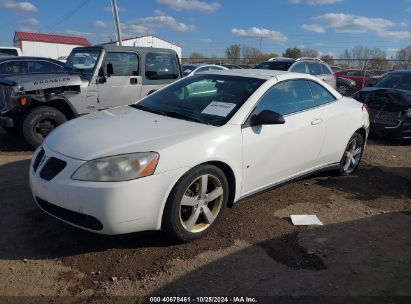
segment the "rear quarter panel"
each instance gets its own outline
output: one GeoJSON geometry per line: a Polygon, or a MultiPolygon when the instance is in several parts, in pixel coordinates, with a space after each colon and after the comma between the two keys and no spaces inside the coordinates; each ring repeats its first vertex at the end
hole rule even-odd
{"type": "Polygon", "coordinates": [[[319,159],[322,164],[327,164],[339,162],[341,159],[349,140],[356,130],[363,128],[368,129],[369,122],[368,120],[368,116],[362,109],[362,103],[359,102],[351,98],[344,97],[323,107],[326,126],[326,134],[323,146],[320,152],[319,159]]]}

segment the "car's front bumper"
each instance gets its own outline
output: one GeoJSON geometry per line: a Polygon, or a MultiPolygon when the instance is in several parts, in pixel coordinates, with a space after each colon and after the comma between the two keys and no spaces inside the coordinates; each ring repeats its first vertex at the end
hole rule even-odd
{"type": "Polygon", "coordinates": [[[23,114],[16,108],[14,109],[0,109],[0,126],[3,127],[9,128],[13,128],[18,126],[21,120],[23,114]]]}
{"type": "Polygon", "coordinates": [[[72,225],[91,231],[104,234],[120,234],[148,230],[160,229],[163,208],[169,193],[177,179],[183,174],[185,169],[175,170],[134,180],[122,182],[89,182],[72,180],[71,176],[78,167],[82,165],[85,161],[69,158],[45,148],[46,157],[35,172],[33,163],[39,151],[38,149],[34,155],[30,168],[30,186],[36,203],[42,210],[63,221],[72,225]],[[48,181],[39,176],[50,156],[60,159],[67,163],[66,167],[52,179],[48,181]]]}
{"type": "Polygon", "coordinates": [[[411,118],[405,118],[403,119],[399,119],[395,124],[377,120],[371,123],[371,131],[385,137],[388,137],[394,139],[411,139],[411,118]]]}

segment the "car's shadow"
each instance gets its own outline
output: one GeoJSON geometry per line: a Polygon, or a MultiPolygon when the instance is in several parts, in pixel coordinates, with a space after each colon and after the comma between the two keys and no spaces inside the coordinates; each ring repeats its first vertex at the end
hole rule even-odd
{"type": "Polygon", "coordinates": [[[30,159],[0,165],[0,205],[1,211],[0,232],[0,259],[46,258],[63,257],[89,252],[96,252],[103,251],[109,248],[130,248],[167,246],[177,243],[160,232],[147,232],[118,236],[104,236],[84,231],[70,226],[55,219],[44,213],[36,206],[31,194],[28,183],[28,174],[30,159]]]}
{"type": "MultiPolygon", "coordinates": [[[[256,244],[238,244],[238,248],[233,253],[217,252],[207,260],[198,257],[185,264],[181,263],[171,273],[176,274],[176,278],[153,292],[148,296],[189,296],[193,297],[218,296],[250,297],[255,296],[277,296],[268,300],[274,303],[403,303],[398,301],[380,298],[386,296],[410,296],[410,268],[411,245],[410,241],[411,219],[409,212],[394,212],[340,223],[328,225],[282,236],[256,244]],[[182,276],[178,277],[180,267],[186,270],[182,276]],[[359,296],[380,296],[367,299],[359,296]],[[323,296],[319,298],[308,298],[303,296],[323,296]],[[294,298],[280,298],[280,296],[291,296],[294,298]],[[345,296],[337,300],[334,296],[345,296]]],[[[268,298],[261,298],[262,303],[268,298]]]]}
{"type": "Polygon", "coordinates": [[[14,136],[9,134],[0,127],[0,152],[15,152],[32,151],[33,149],[18,136],[14,136]]]}
{"type": "MultiPolygon", "coordinates": [[[[0,224],[1,235],[0,240],[0,259],[47,258],[65,257],[84,253],[104,251],[111,248],[128,248],[165,247],[179,244],[178,242],[168,237],[161,232],[144,232],[118,236],[105,236],[87,232],[70,226],[55,219],[44,213],[35,205],[29,188],[28,181],[29,159],[0,165],[0,205],[2,217],[0,224]]],[[[389,167],[386,171],[378,167],[364,166],[353,175],[341,178],[329,176],[328,172],[310,177],[313,182],[319,186],[344,191],[348,199],[357,199],[373,207],[385,207],[376,198],[401,199],[411,199],[411,189],[409,180],[391,173],[389,167]]],[[[291,191],[298,191],[300,185],[296,183],[290,186],[291,191]]],[[[263,194],[258,199],[264,200],[272,194],[267,192],[268,196],[263,194]]],[[[242,206],[234,207],[234,213],[236,208],[243,208],[242,206]]],[[[409,167],[402,170],[411,170],[409,167]]]]}

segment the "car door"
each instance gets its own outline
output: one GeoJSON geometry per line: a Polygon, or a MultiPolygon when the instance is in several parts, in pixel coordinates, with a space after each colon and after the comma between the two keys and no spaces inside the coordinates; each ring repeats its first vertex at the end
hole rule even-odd
{"type": "Polygon", "coordinates": [[[346,127],[347,123],[347,119],[350,120],[347,114],[347,106],[342,102],[338,102],[340,101],[324,87],[318,83],[309,80],[310,89],[311,87],[314,102],[318,109],[323,112],[325,131],[326,129],[324,140],[318,158],[319,165],[327,165],[339,162],[347,142],[343,139],[348,138],[353,134],[348,134],[352,131],[346,127]]]}
{"type": "Polygon", "coordinates": [[[336,79],[333,74],[331,69],[326,66],[326,65],[321,63],[320,65],[322,70],[322,74],[320,78],[324,81],[329,85],[334,88],[336,88],[336,79]]]}
{"type": "Polygon", "coordinates": [[[276,183],[298,175],[318,165],[318,157],[325,134],[323,112],[315,106],[309,85],[306,80],[288,80],[276,84],[266,92],[257,104],[253,114],[257,114],[264,110],[271,110],[284,116],[285,124],[242,127],[243,147],[243,173],[242,194],[247,195],[276,183]]]}
{"type": "Polygon", "coordinates": [[[295,64],[290,68],[290,70],[288,71],[298,73],[302,73],[307,74],[307,68],[305,63],[299,62],[295,64]]]}
{"type": "Polygon", "coordinates": [[[359,70],[354,70],[352,71],[348,71],[346,75],[347,75],[347,79],[348,78],[355,81],[356,83],[356,90],[361,90],[366,82],[364,76],[365,75],[363,71],[359,70]]]}
{"type": "Polygon", "coordinates": [[[313,75],[324,81],[325,81],[322,76],[323,72],[319,63],[317,62],[308,62],[307,64],[309,72],[309,74],[313,75]]]}
{"type": "Polygon", "coordinates": [[[142,79],[139,75],[139,58],[137,54],[133,52],[107,52],[102,66],[104,73],[105,82],[100,82],[98,85],[98,96],[100,105],[104,108],[122,105],[130,104],[140,99],[142,87],[142,79]]]}

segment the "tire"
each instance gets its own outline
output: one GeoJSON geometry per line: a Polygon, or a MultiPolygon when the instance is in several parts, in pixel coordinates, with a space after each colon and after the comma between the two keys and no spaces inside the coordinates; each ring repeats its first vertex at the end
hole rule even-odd
{"type": "Polygon", "coordinates": [[[211,231],[219,221],[227,204],[229,188],[226,176],[219,168],[211,165],[201,165],[186,173],[175,185],[168,199],[164,210],[162,222],[162,228],[166,233],[175,238],[182,241],[189,241],[201,238],[211,231]],[[206,191],[202,192],[202,181],[207,181],[206,191]],[[213,194],[212,198],[209,194],[213,194]]]}
{"type": "Polygon", "coordinates": [[[345,150],[340,163],[340,169],[339,171],[340,175],[349,175],[355,172],[359,165],[362,158],[365,143],[364,139],[360,134],[356,132],[350,139],[345,150]]]}
{"type": "Polygon", "coordinates": [[[343,84],[337,86],[337,91],[341,94],[345,96],[346,95],[350,93],[350,89],[347,85],[343,84]]]}
{"type": "Polygon", "coordinates": [[[46,106],[41,106],[33,109],[23,120],[21,132],[25,140],[31,147],[35,148],[39,146],[45,138],[53,129],[67,121],[66,116],[60,111],[55,108],[46,106]]]}

